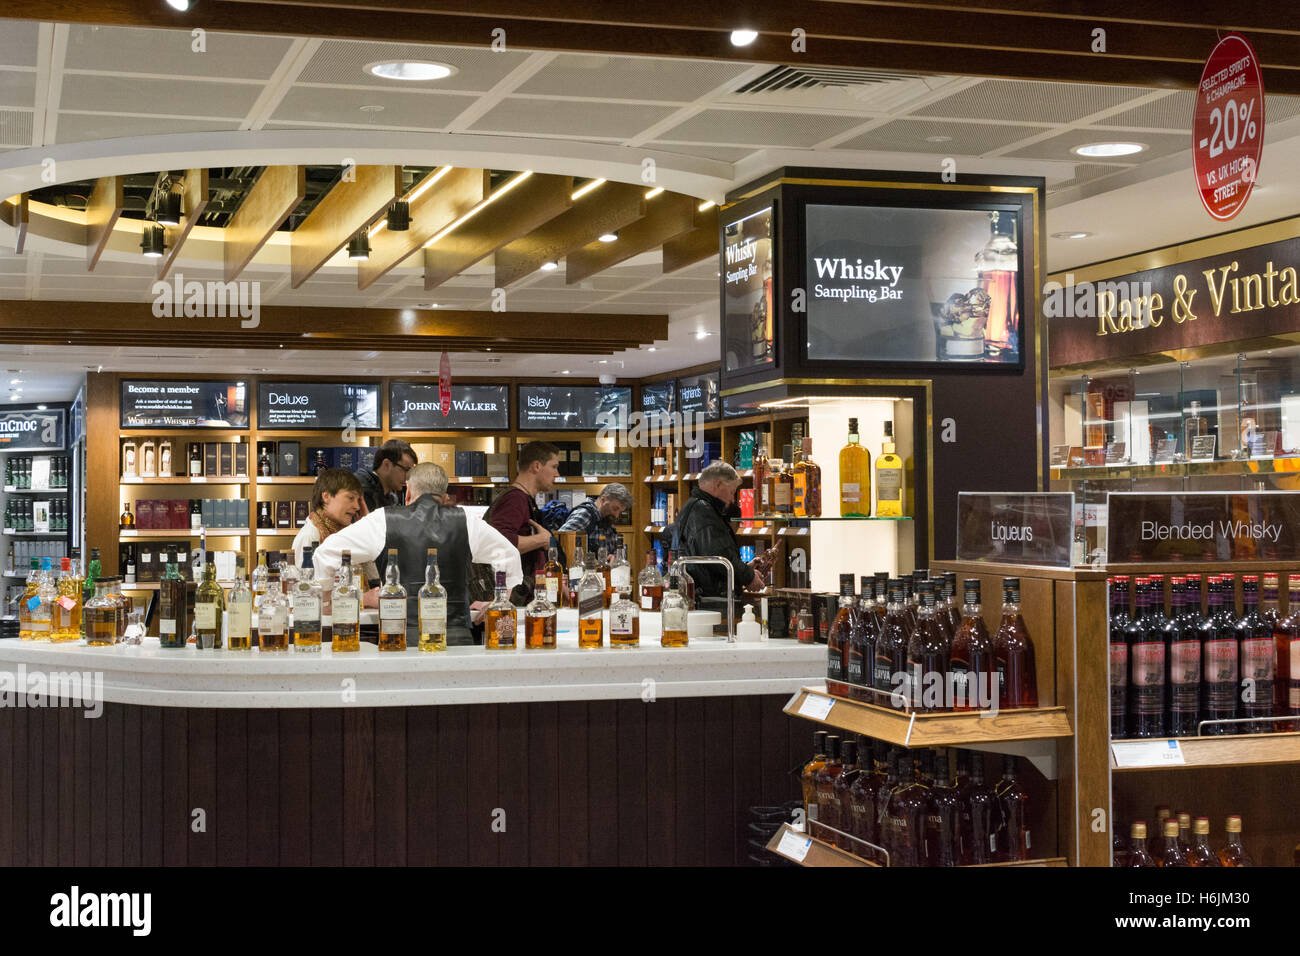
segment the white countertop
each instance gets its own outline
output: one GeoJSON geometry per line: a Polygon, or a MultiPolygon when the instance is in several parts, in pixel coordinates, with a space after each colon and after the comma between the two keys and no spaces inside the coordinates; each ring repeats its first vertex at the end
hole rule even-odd
{"type": "Polygon", "coordinates": [[[153,706],[261,708],[298,707],[397,706],[579,700],[640,699],[792,693],[802,686],[824,680],[826,647],[785,640],[742,643],[693,638],[687,648],[664,648],[659,645],[658,613],[643,613],[641,645],[636,648],[577,649],[574,612],[561,612],[556,650],[523,650],[501,651],[486,651],[482,646],[452,647],[441,653],[384,652],[363,641],[360,652],[335,654],[325,646],[320,652],[263,654],[259,649],[243,652],[161,648],[153,637],[138,646],[88,647],[79,642],[62,644],[0,640],[0,670],[14,675],[11,687],[31,689],[33,676],[55,672],[89,672],[86,686],[102,680],[101,700],[153,706]]]}

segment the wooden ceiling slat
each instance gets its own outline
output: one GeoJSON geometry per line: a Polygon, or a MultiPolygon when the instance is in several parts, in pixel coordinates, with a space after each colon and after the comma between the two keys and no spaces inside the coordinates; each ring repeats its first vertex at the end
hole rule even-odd
{"type": "Polygon", "coordinates": [[[646,215],[641,219],[619,231],[617,241],[609,243],[596,242],[569,254],[566,261],[566,283],[572,284],[613,266],[643,252],[660,247],[668,240],[698,226],[697,199],[679,194],[665,193],[648,202],[646,215]]]}
{"type": "Polygon", "coordinates": [[[645,187],[608,182],[578,198],[573,207],[541,226],[498,249],[495,254],[495,286],[504,288],[535,271],[548,261],[556,262],[608,232],[616,232],[641,218],[646,211],[645,187]]]}
{"type": "Polygon", "coordinates": [[[291,288],[298,288],[343,247],[354,234],[374,221],[402,192],[402,170],[400,166],[356,166],[354,180],[339,180],[292,232],[290,248],[291,270],[291,288]]]}
{"type": "Polygon", "coordinates": [[[532,173],[490,206],[424,250],[425,268],[424,287],[427,291],[436,288],[508,243],[552,220],[572,206],[573,177],[532,173]]]}
{"type": "Polygon", "coordinates": [[[696,219],[699,224],[689,231],[665,241],[663,245],[662,272],[666,274],[707,259],[717,257],[719,252],[718,209],[716,205],[701,213],[697,209],[696,219]]]}
{"type": "Polygon", "coordinates": [[[15,254],[19,255],[23,254],[28,233],[30,221],[29,199],[28,194],[24,193],[0,204],[0,220],[15,229],[15,254]]]}
{"type": "Polygon", "coordinates": [[[122,212],[124,203],[123,179],[117,176],[98,179],[86,205],[85,238],[88,271],[93,271],[109,241],[114,227],[122,212]]]}
{"type": "Polygon", "coordinates": [[[489,171],[469,168],[451,168],[444,173],[441,168],[427,175],[440,177],[432,186],[421,190],[422,181],[412,192],[417,197],[410,202],[411,227],[401,233],[382,228],[372,239],[369,259],[358,262],[358,289],[364,290],[419,249],[439,232],[483,201],[489,194],[489,171]]]}
{"type": "Polygon", "coordinates": [[[288,166],[270,166],[266,168],[225,227],[223,235],[224,259],[224,274],[226,281],[233,281],[243,270],[306,195],[306,170],[303,165],[288,166]]]}
{"type": "Polygon", "coordinates": [[[209,201],[209,171],[205,168],[199,168],[186,170],[184,190],[182,196],[182,220],[178,226],[164,226],[166,250],[160,262],[157,275],[160,280],[166,277],[180,250],[204,211],[209,201]]]}

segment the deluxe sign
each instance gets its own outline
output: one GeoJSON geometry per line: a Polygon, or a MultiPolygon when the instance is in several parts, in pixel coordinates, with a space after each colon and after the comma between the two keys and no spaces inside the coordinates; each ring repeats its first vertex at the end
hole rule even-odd
{"type": "Polygon", "coordinates": [[[1258,492],[1171,494],[1126,493],[1108,495],[1108,563],[1137,563],[1163,561],[1216,561],[1297,560],[1300,554],[1300,492],[1258,492]]]}
{"type": "Polygon", "coordinates": [[[259,383],[259,428],[338,429],[353,427],[359,429],[375,429],[379,428],[378,385],[369,383],[355,384],[321,383],[264,383],[259,383]]]}
{"type": "Polygon", "coordinates": [[[389,393],[391,429],[421,431],[488,429],[503,431],[509,429],[508,385],[449,385],[450,399],[445,412],[442,402],[441,384],[430,384],[407,382],[392,382],[389,393]]]}
{"type": "Polygon", "coordinates": [[[958,505],[957,560],[979,561],[1061,567],[1070,567],[1075,495],[1071,493],[975,493],[961,492],[958,505]]]}
{"type": "Polygon", "coordinates": [[[0,452],[37,451],[57,451],[65,448],[65,413],[63,409],[43,411],[0,411],[0,452]]]}

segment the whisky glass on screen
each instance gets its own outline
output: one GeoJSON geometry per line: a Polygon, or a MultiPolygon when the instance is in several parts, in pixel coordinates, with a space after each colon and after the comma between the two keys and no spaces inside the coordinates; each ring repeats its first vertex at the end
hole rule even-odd
{"type": "Polygon", "coordinates": [[[407,591],[401,583],[397,549],[388,549],[384,584],[378,593],[379,615],[379,636],[378,649],[382,652],[405,652],[407,644],[406,639],[407,591]]]}

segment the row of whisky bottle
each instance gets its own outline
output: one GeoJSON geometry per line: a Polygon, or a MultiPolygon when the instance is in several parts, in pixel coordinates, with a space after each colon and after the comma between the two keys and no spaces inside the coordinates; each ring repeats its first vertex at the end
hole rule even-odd
{"type": "MultiPolygon", "coordinates": [[[[4,487],[18,490],[31,490],[34,457],[29,456],[6,457],[4,487]]],[[[57,456],[49,459],[48,489],[58,489],[67,488],[71,472],[70,461],[67,457],[57,456]]]]}
{"type": "Polygon", "coordinates": [[[1117,867],[1253,867],[1254,863],[1242,840],[1242,819],[1238,814],[1226,817],[1224,842],[1216,852],[1211,846],[1209,818],[1182,812],[1171,814],[1166,806],[1157,810],[1155,829],[1150,835],[1155,840],[1149,845],[1148,827],[1145,821],[1136,821],[1130,825],[1128,842],[1124,841],[1117,833],[1113,843],[1113,865],[1117,867]]]}
{"type": "Polygon", "coordinates": [[[48,532],[67,532],[69,523],[69,506],[67,500],[57,499],[46,502],[15,498],[10,498],[6,504],[4,516],[4,528],[19,532],[37,532],[38,509],[44,509],[48,532]]]}
{"type": "Polygon", "coordinates": [[[827,636],[827,689],[833,695],[930,712],[1038,707],[1034,645],[1021,614],[1019,578],[1004,578],[1000,624],[991,636],[983,620],[980,579],[963,580],[963,604],[959,612],[954,597],[956,573],[946,572],[942,578],[930,579],[928,570],[919,570],[909,578],[893,578],[881,571],[872,578],[861,576],[861,597],[855,597],[852,574],[841,574],[839,610],[827,636]],[[917,601],[911,599],[910,587],[916,588],[917,601]]]}
{"type": "MultiPolygon", "coordinates": [[[[61,642],[76,641],[82,638],[83,582],[79,572],[77,560],[73,558],[60,558],[60,570],[56,573],[53,558],[30,558],[30,568],[22,596],[18,598],[19,635],[22,640],[61,642]]],[[[125,626],[125,612],[121,617],[123,630],[125,626]]]]}
{"type": "MultiPolygon", "coordinates": [[[[1235,614],[1233,574],[1208,575],[1207,611],[1201,612],[1201,574],[1172,575],[1170,610],[1165,610],[1164,575],[1111,577],[1109,637],[1111,734],[1114,739],[1262,733],[1293,730],[1300,722],[1284,718],[1300,717],[1300,603],[1285,617],[1278,607],[1278,575],[1265,573],[1262,602],[1259,575],[1242,575],[1242,614],[1235,614]],[[1135,610],[1129,614],[1130,580],[1135,588],[1135,610]]],[[[1290,593],[1300,595],[1300,573],[1288,576],[1290,593]]]]}
{"type": "Polygon", "coordinates": [[[814,757],[803,768],[802,785],[810,835],[870,860],[895,866],[959,866],[1030,860],[1032,841],[1029,823],[1029,795],[1018,782],[1014,756],[1004,755],[1002,778],[990,786],[984,782],[984,754],[958,750],[953,757],[943,751],[907,750],[862,737],[839,737],[820,730],[814,734],[814,757]]]}

